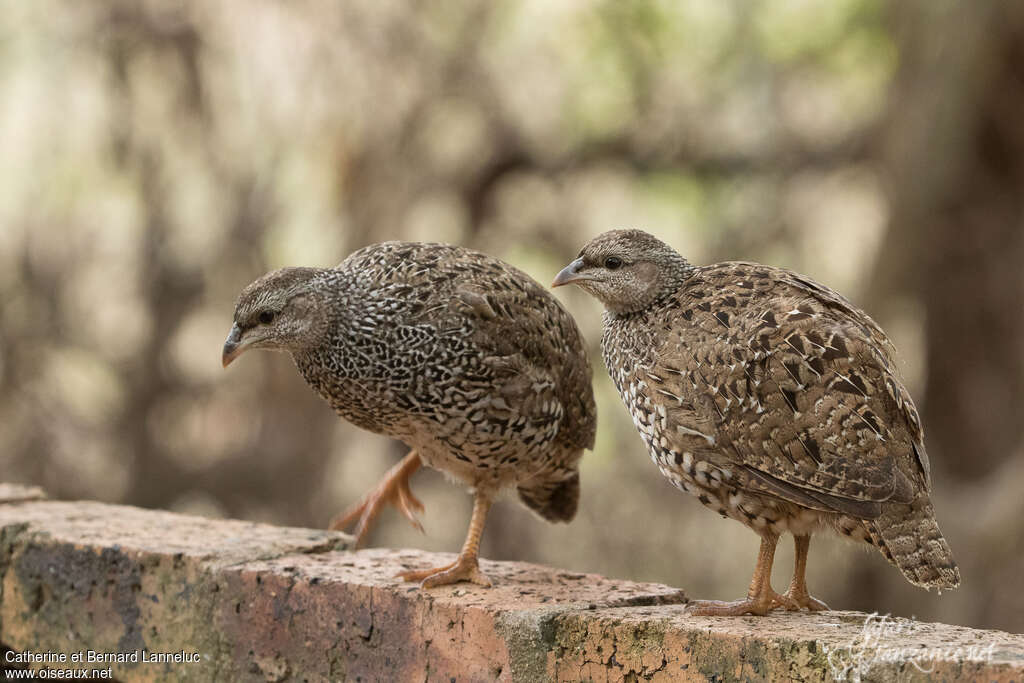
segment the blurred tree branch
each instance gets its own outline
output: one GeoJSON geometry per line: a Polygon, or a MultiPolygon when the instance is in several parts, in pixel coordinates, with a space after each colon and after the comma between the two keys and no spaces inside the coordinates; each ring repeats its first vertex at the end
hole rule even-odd
{"type": "Polygon", "coordinates": [[[889,231],[878,258],[869,297],[880,303],[900,295],[920,298],[925,307],[928,340],[927,384],[922,403],[930,447],[939,468],[964,479],[982,478],[1015,454],[1021,446],[1021,417],[1024,411],[1024,270],[1024,128],[1024,9],[1020,4],[983,1],[969,4],[921,2],[894,4],[893,10],[904,45],[902,66],[894,86],[883,151],[892,214],[889,231]]]}

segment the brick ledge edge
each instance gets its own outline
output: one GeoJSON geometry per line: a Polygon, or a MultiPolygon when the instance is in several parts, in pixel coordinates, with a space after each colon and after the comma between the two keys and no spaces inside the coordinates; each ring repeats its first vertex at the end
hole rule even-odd
{"type": "Polygon", "coordinates": [[[196,517],[99,503],[47,501],[39,489],[0,483],[0,643],[18,653],[115,653],[135,654],[136,662],[53,664],[48,666],[111,667],[115,679],[152,681],[251,680],[603,680],[771,680],[887,679],[1024,681],[1024,635],[897,620],[882,649],[863,640],[865,613],[773,614],[764,618],[717,619],[686,616],[684,592],[662,585],[622,581],[521,563],[483,562],[496,584],[491,590],[465,584],[425,591],[390,578],[400,569],[444,562],[448,556],[407,550],[348,550],[351,538],[339,533],[196,517]],[[164,655],[172,661],[140,661],[164,655]]]}

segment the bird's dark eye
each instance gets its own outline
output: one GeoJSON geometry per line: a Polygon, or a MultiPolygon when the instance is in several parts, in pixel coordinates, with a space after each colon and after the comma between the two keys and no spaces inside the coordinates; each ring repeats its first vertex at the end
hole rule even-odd
{"type": "Polygon", "coordinates": [[[620,268],[622,265],[622,260],[617,257],[612,256],[605,259],[604,266],[606,269],[613,270],[620,268]]]}
{"type": "Polygon", "coordinates": [[[272,311],[264,311],[259,314],[258,319],[261,324],[267,325],[273,322],[275,315],[272,311]]]}

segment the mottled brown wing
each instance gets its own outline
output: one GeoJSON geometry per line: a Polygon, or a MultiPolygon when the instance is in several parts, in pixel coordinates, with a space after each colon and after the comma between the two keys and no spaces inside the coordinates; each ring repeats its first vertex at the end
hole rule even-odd
{"type": "Polygon", "coordinates": [[[459,353],[457,340],[439,341],[447,329],[457,338],[467,326],[472,328],[473,354],[483,354],[491,376],[460,377],[460,386],[471,391],[497,389],[507,397],[507,408],[499,401],[491,407],[499,421],[525,419],[545,432],[544,423],[558,422],[555,442],[571,448],[592,448],[596,427],[596,411],[591,383],[592,373],[576,323],[549,292],[526,274],[503,261],[471,249],[444,244],[405,242],[386,242],[356,251],[340,266],[371,279],[367,287],[387,309],[390,317],[400,319],[407,334],[416,328],[428,331],[423,346],[444,346],[445,353],[459,353]]]}
{"type": "Polygon", "coordinates": [[[892,343],[884,332],[873,319],[837,292],[803,275],[784,269],[773,269],[776,277],[783,283],[798,289],[803,288],[809,296],[827,309],[831,315],[852,325],[862,334],[862,338],[883,376],[882,382],[884,391],[894,406],[891,411],[894,422],[907,428],[914,456],[914,466],[922,477],[925,490],[930,490],[930,465],[924,446],[924,433],[918,412],[909,393],[900,380],[894,361],[896,352],[892,343]]]}
{"type": "Polygon", "coordinates": [[[664,329],[664,342],[656,357],[651,390],[665,400],[666,424],[663,433],[677,451],[700,449],[723,466],[734,470],[743,486],[809,507],[841,512],[863,518],[877,517],[881,501],[910,499],[913,487],[898,467],[894,451],[911,452],[914,439],[899,402],[902,388],[891,372],[887,340],[874,322],[835,293],[811,281],[797,281],[790,272],[751,264],[722,264],[701,270],[681,293],[678,307],[664,329]]]}
{"type": "Polygon", "coordinates": [[[455,293],[456,304],[465,314],[478,316],[482,322],[476,326],[474,342],[489,354],[489,362],[504,383],[506,392],[512,397],[529,396],[536,406],[523,406],[524,414],[556,408],[561,420],[555,442],[572,449],[589,449],[593,447],[596,430],[596,409],[592,386],[592,370],[577,326],[566,310],[538,283],[511,266],[502,263],[504,277],[488,281],[487,286],[473,282],[461,283],[455,293]]]}

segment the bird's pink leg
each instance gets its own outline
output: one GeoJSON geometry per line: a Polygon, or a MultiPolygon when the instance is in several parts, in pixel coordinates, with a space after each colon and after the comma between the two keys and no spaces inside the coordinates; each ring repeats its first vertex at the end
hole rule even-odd
{"type": "Polygon", "coordinates": [[[423,512],[424,506],[411,492],[409,485],[409,477],[418,470],[422,462],[416,451],[412,451],[389,471],[381,482],[359,502],[351,506],[331,521],[329,528],[333,530],[343,530],[358,520],[354,533],[355,537],[355,547],[361,547],[377,515],[386,503],[395,506],[415,528],[422,532],[423,528],[416,516],[416,512],[423,512]]]}
{"type": "Polygon", "coordinates": [[[783,607],[787,609],[800,609],[789,597],[778,594],[771,588],[771,573],[778,535],[764,532],[761,537],[761,543],[757,562],[746,600],[728,602],[709,600],[701,600],[691,601],[687,607],[687,613],[696,616],[738,616],[748,614],[763,616],[776,607],[783,607]]]}
{"type": "Polygon", "coordinates": [[[478,555],[479,545],[487,514],[491,505],[490,495],[477,491],[474,501],[473,513],[465,542],[459,555],[454,563],[440,567],[423,570],[411,570],[398,573],[396,577],[408,581],[421,581],[421,588],[431,588],[465,581],[488,587],[492,585],[490,579],[479,570],[478,555]]]}
{"type": "Polygon", "coordinates": [[[784,595],[797,605],[797,609],[805,608],[811,611],[829,610],[826,604],[810,595],[807,588],[805,573],[810,539],[810,535],[794,536],[795,546],[795,564],[793,577],[789,588],[784,595]]]}

